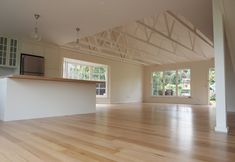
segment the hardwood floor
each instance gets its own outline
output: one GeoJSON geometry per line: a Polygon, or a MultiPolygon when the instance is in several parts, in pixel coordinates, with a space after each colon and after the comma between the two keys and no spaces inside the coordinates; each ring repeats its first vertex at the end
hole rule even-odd
{"type": "Polygon", "coordinates": [[[235,162],[235,143],[234,128],[235,114],[229,114],[230,131],[229,135],[214,132],[214,109],[200,106],[175,105],[155,104],[122,104],[124,105],[99,106],[96,114],[82,115],[42,119],[21,121],[4,123],[0,122],[0,162],[99,162],[181,162],[235,162]]]}

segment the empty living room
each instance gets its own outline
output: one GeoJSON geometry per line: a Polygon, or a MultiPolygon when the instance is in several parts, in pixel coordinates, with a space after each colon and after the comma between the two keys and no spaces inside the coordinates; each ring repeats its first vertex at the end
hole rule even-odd
{"type": "Polygon", "coordinates": [[[49,0],[0,0],[0,162],[235,162],[235,156],[235,18],[235,0],[49,0]]]}

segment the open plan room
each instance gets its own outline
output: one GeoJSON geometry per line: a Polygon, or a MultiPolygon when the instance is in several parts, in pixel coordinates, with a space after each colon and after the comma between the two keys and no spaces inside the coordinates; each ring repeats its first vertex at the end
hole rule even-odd
{"type": "Polygon", "coordinates": [[[0,0],[0,162],[235,162],[235,156],[235,36],[235,1],[229,0],[99,0],[0,0]]]}

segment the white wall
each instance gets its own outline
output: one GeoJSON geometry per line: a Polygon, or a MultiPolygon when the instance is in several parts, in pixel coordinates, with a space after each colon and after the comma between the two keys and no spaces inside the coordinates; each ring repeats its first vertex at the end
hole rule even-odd
{"type": "Polygon", "coordinates": [[[10,68],[0,67],[0,76],[4,76],[9,75],[16,73],[16,70],[14,68],[10,68]]]}
{"type": "Polygon", "coordinates": [[[6,79],[1,79],[0,77],[0,120],[3,120],[5,107],[6,107],[6,94],[7,84],[6,79]]]}
{"type": "Polygon", "coordinates": [[[115,62],[112,64],[111,73],[111,103],[119,103],[138,102],[142,102],[142,78],[143,78],[142,74],[142,70],[143,70],[141,66],[135,66],[124,63],[119,63],[115,62]]]}
{"type": "Polygon", "coordinates": [[[235,112],[235,102],[234,98],[235,86],[235,21],[234,17],[235,9],[235,1],[233,0],[223,0],[223,3],[220,5],[222,6],[221,8],[223,12],[226,38],[225,44],[226,46],[225,58],[226,74],[226,95],[227,111],[231,112],[235,112]]]}
{"type": "MultiPolygon", "coordinates": [[[[95,56],[87,53],[83,54],[70,50],[61,48],[57,46],[52,44],[48,44],[40,42],[36,42],[28,40],[20,40],[20,53],[24,53],[42,56],[46,57],[45,58],[45,75],[52,77],[62,77],[62,63],[64,57],[69,58],[82,60],[97,63],[108,65],[109,69],[109,81],[108,90],[109,90],[107,98],[97,98],[97,103],[119,103],[138,102],[142,102],[142,77],[143,69],[142,65],[139,65],[122,62],[95,56]]],[[[17,71],[19,72],[19,68],[17,71]]]]}
{"type": "Polygon", "coordinates": [[[27,119],[40,118],[49,117],[70,115],[81,114],[94,113],[96,101],[95,100],[95,84],[87,83],[75,83],[59,81],[47,81],[33,80],[11,79],[0,79],[7,82],[7,86],[3,85],[0,85],[0,89],[2,86],[6,90],[0,90],[1,94],[2,92],[7,95],[7,99],[2,103],[7,105],[5,105],[4,114],[4,118],[0,118],[4,121],[8,121],[27,119]]]}
{"type": "Polygon", "coordinates": [[[173,64],[161,66],[153,66],[145,67],[144,72],[144,102],[159,103],[165,103],[184,104],[194,104],[207,105],[208,103],[208,88],[209,70],[211,66],[212,68],[214,63],[212,59],[208,61],[204,61],[187,63],[177,64],[173,64]],[[185,68],[190,68],[191,70],[191,98],[179,97],[155,97],[151,96],[151,73],[155,71],[173,70],[178,69],[183,69],[185,68]]]}
{"type": "Polygon", "coordinates": [[[235,11],[235,1],[233,0],[224,0],[222,1],[221,2],[221,9],[223,13],[224,23],[225,27],[225,31],[227,42],[228,47],[229,47],[231,58],[233,64],[233,68],[235,71],[235,21],[234,17],[235,11]]]}
{"type": "MultiPolygon", "coordinates": [[[[229,44],[226,44],[225,60],[226,76],[226,95],[227,111],[231,112],[235,112],[235,101],[234,97],[235,87],[235,73],[233,67],[232,60],[231,57],[233,56],[229,54],[230,50],[229,50],[227,45],[229,44]]],[[[225,43],[227,43],[226,41],[225,43]]]]}
{"type": "Polygon", "coordinates": [[[87,54],[78,54],[77,52],[71,51],[64,49],[63,49],[59,52],[61,52],[61,59],[65,57],[82,60],[87,61],[108,65],[109,71],[109,81],[108,90],[109,88],[108,96],[109,96],[107,100],[105,99],[98,99],[97,102],[101,103],[102,101],[106,103],[119,103],[138,102],[142,102],[142,72],[143,68],[141,65],[137,65],[121,62],[105,59],[106,58],[97,57],[87,54]]]}
{"type": "MultiPolygon", "coordinates": [[[[21,40],[20,43],[20,52],[18,53],[23,53],[35,55],[42,56],[46,57],[45,58],[45,74],[46,76],[55,77],[60,77],[61,75],[60,67],[61,69],[60,49],[58,46],[50,44],[48,44],[40,42],[35,42],[27,40],[21,40]]],[[[18,70],[19,72],[19,69],[18,70]]]]}

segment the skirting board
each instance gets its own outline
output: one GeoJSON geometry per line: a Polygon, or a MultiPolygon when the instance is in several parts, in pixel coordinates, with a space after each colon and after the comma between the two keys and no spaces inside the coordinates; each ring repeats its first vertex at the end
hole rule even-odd
{"type": "Polygon", "coordinates": [[[215,132],[224,133],[228,133],[229,131],[229,127],[215,127],[215,132]]]}

